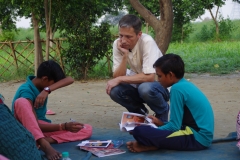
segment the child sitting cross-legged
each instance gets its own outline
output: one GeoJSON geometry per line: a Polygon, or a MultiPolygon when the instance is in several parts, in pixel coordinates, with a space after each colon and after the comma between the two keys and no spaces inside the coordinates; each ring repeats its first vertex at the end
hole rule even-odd
{"type": "Polygon", "coordinates": [[[44,62],[39,65],[37,72],[37,76],[28,76],[26,82],[19,87],[13,99],[12,104],[12,110],[16,118],[25,128],[31,132],[40,148],[46,155],[47,159],[52,160],[61,158],[61,154],[57,151],[51,147],[50,143],[60,143],[81,140],[89,138],[92,134],[92,126],[87,124],[83,124],[78,122],[71,122],[55,124],[52,124],[50,120],[46,118],[47,105],[48,95],[55,90],[62,87],[72,84],[75,81],[70,77],[66,77],[64,73],[59,64],[54,61],[50,60],[44,62]]]}
{"type": "Polygon", "coordinates": [[[173,54],[166,54],[160,58],[155,62],[153,67],[155,68],[158,79],[162,86],[166,88],[171,86],[170,95],[170,118],[169,122],[164,123],[160,120],[153,116],[149,116],[158,127],[159,128],[154,128],[147,126],[137,126],[131,133],[136,141],[127,142],[127,146],[130,151],[135,152],[139,152],[162,149],[181,150],[191,151],[198,150],[202,150],[207,148],[211,145],[213,137],[214,129],[214,117],[212,108],[210,103],[207,98],[199,88],[184,78],[184,63],[180,56],[173,54]]]}

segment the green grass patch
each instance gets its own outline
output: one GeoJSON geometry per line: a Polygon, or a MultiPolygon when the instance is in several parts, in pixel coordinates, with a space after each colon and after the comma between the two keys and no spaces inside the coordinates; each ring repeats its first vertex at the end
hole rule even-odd
{"type": "Polygon", "coordinates": [[[112,77],[112,64],[110,64],[110,69],[107,62],[107,60],[108,59],[104,58],[103,59],[99,61],[97,65],[93,68],[93,71],[90,71],[88,75],[88,78],[91,79],[107,79],[112,77]]]}
{"type": "Polygon", "coordinates": [[[185,71],[188,73],[200,73],[221,74],[226,74],[233,73],[240,70],[240,60],[239,55],[240,43],[238,42],[220,42],[216,43],[212,42],[205,43],[197,42],[195,43],[185,43],[181,44],[177,43],[170,44],[169,48],[167,52],[168,53],[174,53],[180,55],[183,59],[185,63],[185,71]]]}
{"type": "MultiPolygon", "coordinates": [[[[13,80],[25,80],[28,75],[34,75],[34,70],[32,70],[34,69],[30,70],[27,68],[26,67],[22,67],[18,69],[15,69],[17,68],[13,66],[9,69],[11,69],[11,72],[5,72],[4,76],[0,76],[0,82],[5,82],[13,80]]],[[[0,71],[1,73],[1,69],[0,71]]]]}

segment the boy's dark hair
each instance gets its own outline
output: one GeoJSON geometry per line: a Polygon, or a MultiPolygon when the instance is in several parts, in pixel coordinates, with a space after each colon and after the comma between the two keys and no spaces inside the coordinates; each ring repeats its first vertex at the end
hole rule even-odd
{"type": "Polygon", "coordinates": [[[164,55],[157,60],[153,65],[154,68],[160,68],[161,70],[165,75],[169,73],[169,72],[173,72],[175,74],[176,78],[180,79],[183,78],[185,70],[184,69],[184,63],[181,57],[178,55],[172,53],[164,55]]]}
{"type": "Polygon", "coordinates": [[[59,64],[52,60],[50,60],[42,62],[38,68],[37,73],[37,78],[42,78],[43,76],[47,76],[49,80],[54,80],[54,82],[56,82],[60,80],[65,78],[66,77],[62,69],[59,64]]]}
{"type": "Polygon", "coordinates": [[[124,16],[120,19],[119,24],[118,26],[121,27],[133,27],[134,30],[137,35],[141,30],[142,23],[141,22],[140,18],[138,18],[138,17],[134,15],[129,14],[124,16]]]}

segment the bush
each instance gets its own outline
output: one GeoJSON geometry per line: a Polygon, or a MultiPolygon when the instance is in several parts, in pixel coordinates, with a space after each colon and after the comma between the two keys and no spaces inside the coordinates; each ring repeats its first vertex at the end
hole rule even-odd
{"type": "Polygon", "coordinates": [[[235,27],[234,27],[233,23],[229,18],[225,19],[222,17],[220,17],[219,26],[219,36],[220,40],[229,40],[231,38],[231,34],[233,31],[235,27]]]}
{"type": "Polygon", "coordinates": [[[75,34],[69,37],[68,36],[69,42],[69,46],[67,50],[65,51],[64,55],[65,59],[64,59],[66,64],[71,68],[71,72],[67,74],[72,76],[76,79],[87,79],[88,72],[91,71],[98,62],[98,61],[102,59],[106,53],[110,50],[112,42],[111,34],[109,28],[110,27],[108,24],[104,23],[99,26],[96,26],[88,27],[92,25],[90,24],[82,23],[78,30],[76,30],[75,34]]]}
{"type": "Polygon", "coordinates": [[[3,31],[2,32],[0,35],[0,41],[13,41],[15,37],[15,36],[14,32],[10,31],[5,31],[7,30],[3,31]]]}
{"type": "Polygon", "coordinates": [[[202,42],[207,41],[211,39],[213,35],[212,34],[212,30],[208,29],[207,25],[203,25],[203,26],[200,31],[196,36],[196,40],[197,39],[202,42]]]}
{"type": "Polygon", "coordinates": [[[178,26],[177,24],[174,24],[172,33],[171,42],[182,42],[188,39],[190,34],[193,32],[192,24],[190,23],[186,24],[182,26],[178,26]]]}

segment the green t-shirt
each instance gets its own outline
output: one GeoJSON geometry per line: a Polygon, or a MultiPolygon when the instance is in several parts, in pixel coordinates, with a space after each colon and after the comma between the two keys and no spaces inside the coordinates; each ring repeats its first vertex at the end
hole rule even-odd
{"type": "MultiPolygon", "coordinates": [[[[40,92],[32,82],[32,78],[33,79],[36,77],[34,76],[28,76],[27,79],[27,81],[18,88],[12,102],[12,111],[14,114],[14,104],[16,99],[21,98],[25,98],[31,100],[33,103],[34,104],[36,98],[40,93],[40,92]]],[[[47,122],[51,122],[51,120],[47,119],[46,116],[47,107],[46,106],[47,102],[47,98],[45,99],[44,105],[36,109],[35,107],[35,110],[38,120],[42,120],[47,122]]]]}
{"type": "Polygon", "coordinates": [[[171,87],[170,96],[170,118],[169,122],[158,128],[164,130],[168,130],[176,132],[176,131],[180,130],[181,126],[186,126],[190,127],[191,131],[198,142],[207,147],[211,145],[214,133],[214,116],[212,108],[210,102],[200,89],[192,83],[183,78],[176,83],[171,87]]]}

